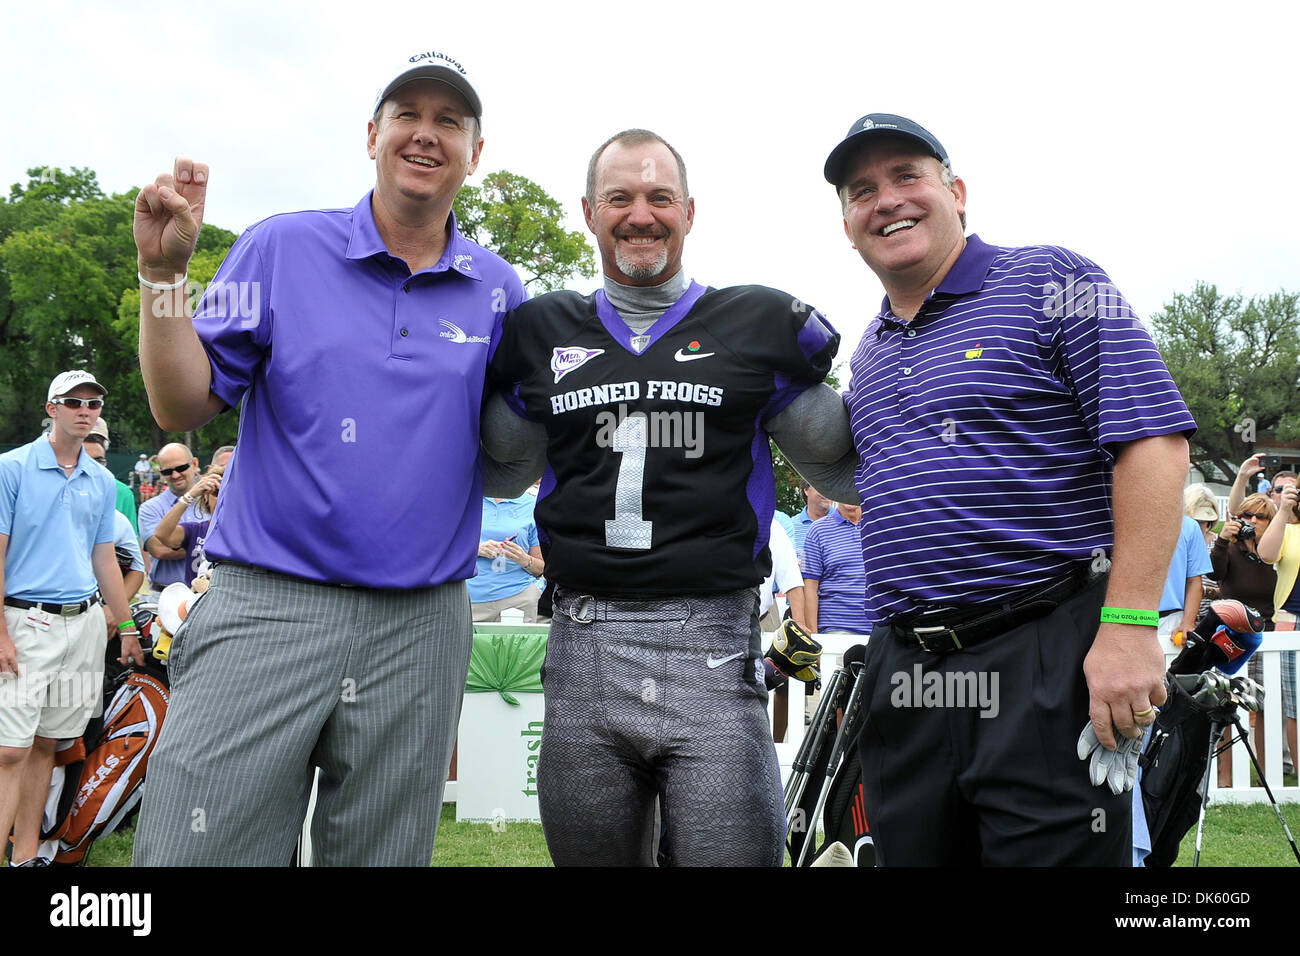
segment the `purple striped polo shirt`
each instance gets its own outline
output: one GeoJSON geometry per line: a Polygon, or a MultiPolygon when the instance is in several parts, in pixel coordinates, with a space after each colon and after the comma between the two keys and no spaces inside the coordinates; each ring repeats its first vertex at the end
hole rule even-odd
{"type": "Polygon", "coordinates": [[[504,260],[460,235],[450,217],[448,245],[437,264],[412,275],[405,262],[390,255],[377,229],[368,193],[355,208],[309,211],[274,216],[249,228],[232,247],[198,309],[193,322],[211,363],[213,392],[230,407],[240,406],[239,451],[229,464],[204,550],[209,558],[245,563],[315,581],[383,588],[419,588],[467,578],[475,572],[480,525],[479,417],[488,356],[506,311],[526,299],[520,280],[504,260]]]}
{"type": "Polygon", "coordinates": [[[1067,249],[1047,246],[1003,248],[987,245],[972,235],[957,262],[911,322],[899,322],[886,301],[853,355],[847,403],[860,462],[855,476],[865,512],[860,526],[870,615],[888,621],[922,610],[969,607],[1057,577],[1112,547],[1111,476],[1116,446],[1145,437],[1194,432],[1196,426],[1147,331],[1101,268],[1067,249]]]}
{"type": "Polygon", "coordinates": [[[818,631],[839,628],[865,634],[870,633],[871,621],[866,609],[865,593],[866,581],[861,552],[859,528],[843,517],[837,509],[832,509],[826,516],[811,523],[805,536],[803,574],[806,579],[818,581],[818,621],[811,622],[818,631]]]}

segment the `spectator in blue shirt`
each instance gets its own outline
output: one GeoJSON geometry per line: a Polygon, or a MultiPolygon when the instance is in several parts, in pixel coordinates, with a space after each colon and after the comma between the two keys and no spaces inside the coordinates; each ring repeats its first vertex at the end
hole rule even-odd
{"type": "Polygon", "coordinates": [[[467,580],[474,622],[498,621],[503,610],[518,609],[524,613],[524,622],[530,623],[538,621],[538,602],[541,596],[538,580],[543,575],[544,567],[533,511],[537,498],[526,493],[514,499],[483,498],[481,540],[478,551],[476,576],[467,580]]]}
{"type": "Polygon", "coordinates": [[[1159,604],[1160,622],[1159,633],[1163,636],[1189,632],[1194,628],[1199,611],[1203,586],[1201,576],[1214,573],[1203,532],[1196,520],[1184,514],[1180,532],[1159,604]]]}

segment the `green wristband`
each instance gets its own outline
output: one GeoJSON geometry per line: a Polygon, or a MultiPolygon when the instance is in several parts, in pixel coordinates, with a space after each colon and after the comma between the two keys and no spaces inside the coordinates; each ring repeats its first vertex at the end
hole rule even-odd
{"type": "Polygon", "coordinates": [[[1101,607],[1100,622],[1155,627],[1159,626],[1159,614],[1153,610],[1148,610],[1108,607],[1101,607]]]}
{"type": "Polygon", "coordinates": [[[134,619],[129,619],[122,622],[117,625],[119,631],[129,628],[134,630],[136,626],[134,619]]]}

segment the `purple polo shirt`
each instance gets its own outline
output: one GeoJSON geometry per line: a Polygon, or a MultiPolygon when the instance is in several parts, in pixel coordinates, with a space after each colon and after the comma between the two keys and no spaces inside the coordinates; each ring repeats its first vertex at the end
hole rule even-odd
{"type": "Polygon", "coordinates": [[[1147,331],[1104,272],[1090,261],[1059,247],[998,248],[971,236],[957,262],[910,323],[899,322],[885,300],[881,314],[869,325],[851,361],[851,383],[846,398],[860,463],[855,476],[865,512],[860,526],[867,579],[868,610],[876,619],[895,619],[923,609],[972,606],[1056,577],[1112,548],[1111,471],[1117,446],[1145,437],[1194,432],[1195,425],[1147,331]]]}
{"type": "Polygon", "coordinates": [[[866,578],[863,564],[859,528],[842,516],[837,509],[832,509],[827,515],[812,522],[805,537],[803,575],[807,579],[818,581],[818,621],[813,623],[819,632],[835,628],[870,634],[871,621],[866,609],[866,578]]]}
{"type": "Polygon", "coordinates": [[[448,246],[437,265],[412,275],[404,262],[389,255],[375,226],[369,193],[355,208],[280,214],[254,225],[233,245],[193,320],[211,362],[213,392],[232,408],[241,403],[237,455],[231,459],[204,549],[209,559],[241,562],[312,580],[385,588],[418,588],[466,578],[474,573],[480,525],[479,416],[489,346],[499,335],[502,316],[527,298],[515,271],[496,255],[460,236],[452,216],[448,246]]]}

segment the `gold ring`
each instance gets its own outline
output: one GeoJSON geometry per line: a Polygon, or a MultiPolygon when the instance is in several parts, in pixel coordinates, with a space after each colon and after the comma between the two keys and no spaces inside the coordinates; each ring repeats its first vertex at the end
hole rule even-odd
{"type": "Polygon", "coordinates": [[[1134,718],[1139,718],[1148,716],[1154,713],[1156,709],[1152,706],[1150,706],[1141,712],[1134,712],[1134,718]]]}

